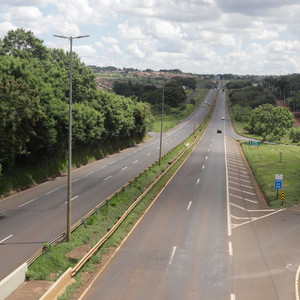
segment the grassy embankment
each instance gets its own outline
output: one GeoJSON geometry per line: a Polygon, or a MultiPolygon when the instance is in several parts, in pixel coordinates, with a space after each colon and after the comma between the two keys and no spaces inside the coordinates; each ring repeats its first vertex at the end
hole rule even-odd
{"type": "MultiPolygon", "coordinates": [[[[139,177],[117,195],[109,201],[107,206],[103,206],[100,210],[88,219],[85,226],[78,227],[72,234],[72,239],[69,243],[63,242],[54,247],[47,247],[48,251],[41,256],[29,267],[28,275],[28,279],[55,280],[68,268],[73,267],[80,259],[70,257],[71,250],[85,246],[91,249],[106,233],[108,228],[112,228],[118,219],[135,200],[178,156],[181,153],[188,148],[184,155],[176,163],[151,190],[134,209],[111,237],[102,245],[97,253],[84,266],[79,273],[75,276],[76,282],[69,287],[64,295],[58,299],[64,300],[69,299],[77,291],[84,282],[87,273],[93,272],[101,261],[105,253],[118,246],[150,204],[169,179],[191,152],[193,147],[187,148],[194,141],[196,135],[194,134],[164,157],[160,167],[157,163],[139,177]]],[[[207,121],[211,116],[211,112],[206,120],[206,124],[202,124],[196,132],[197,133],[207,125],[207,121]]],[[[202,134],[197,137],[198,141],[202,134]]]]}
{"type": "MultiPolygon", "coordinates": [[[[258,148],[254,146],[249,147],[247,142],[241,142],[242,148],[250,164],[254,174],[264,194],[272,207],[281,207],[280,192],[277,200],[277,191],[275,188],[275,174],[283,174],[283,184],[282,188],[285,192],[286,201],[285,206],[292,206],[300,203],[300,148],[294,144],[290,144],[289,133],[287,133],[279,142],[285,144],[261,144],[258,148]],[[282,157],[280,162],[280,156],[282,157]]],[[[244,129],[245,124],[247,123],[234,121],[232,117],[233,124],[237,133],[254,139],[261,140],[261,137],[247,134],[244,129]]]]}

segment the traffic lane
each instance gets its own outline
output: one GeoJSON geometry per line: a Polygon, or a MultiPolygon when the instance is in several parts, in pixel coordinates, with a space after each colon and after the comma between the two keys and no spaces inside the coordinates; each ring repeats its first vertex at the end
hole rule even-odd
{"type": "MultiPolygon", "coordinates": [[[[152,207],[122,246],[117,254],[101,275],[88,294],[84,299],[94,299],[103,297],[110,299],[230,299],[230,285],[228,281],[230,265],[228,251],[225,182],[224,176],[217,176],[225,169],[224,156],[221,151],[223,142],[220,136],[220,143],[213,147],[211,153],[211,159],[207,158],[205,153],[196,149],[182,168],[173,179],[152,207]],[[206,168],[201,167],[207,162],[206,168]],[[220,170],[220,164],[224,166],[220,170]]],[[[206,152],[211,145],[211,129],[206,136],[206,152]]]]}

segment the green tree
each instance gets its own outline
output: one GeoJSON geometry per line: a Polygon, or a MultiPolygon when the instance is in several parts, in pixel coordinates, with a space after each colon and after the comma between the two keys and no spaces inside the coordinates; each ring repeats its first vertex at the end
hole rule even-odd
{"type": "Polygon", "coordinates": [[[264,104],[254,109],[249,123],[247,129],[250,133],[255,134],[262,137],[262,141],[266,140],[267,136],[269,136],[273,139],[279,139],[285,134],[286,130],[292,128],[294,121],[294,117],[292,113],[288,109],[278,106],[274,107],[273,105],[269,104],[264,104]]]}

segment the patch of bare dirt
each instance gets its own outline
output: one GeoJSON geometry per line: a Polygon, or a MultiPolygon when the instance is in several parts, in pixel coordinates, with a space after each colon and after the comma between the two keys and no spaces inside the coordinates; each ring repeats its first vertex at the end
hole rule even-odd
{"type": "Polygon", "coordinates": [[[51,286],[54,282],[44,281],[30,280],[32,281],[27,281],[22,284],[19,288],[8,297],[7,296],[6,300],[23,300],[28,299],[33,300],[37,300],[46,293],[46,292],[51,286]]]}

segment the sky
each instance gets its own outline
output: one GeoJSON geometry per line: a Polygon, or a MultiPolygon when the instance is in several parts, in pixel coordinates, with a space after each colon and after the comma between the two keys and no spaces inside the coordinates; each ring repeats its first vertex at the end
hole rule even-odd
{"type": "Polygon", "coordinates": [[[300,73],[300,0],[295,0],[0,0],[0,36],[2,40],[9,30],[20,28],[32,31],[34,35],[42,40],[47,47],[69,50],[70,44],[68,40],[52,37],[56,35],[71,36],[89,35],[89,38],[73,39],[73,51],[77,53],[86,65],[123,67],[144,70],[148,68],[157,71],[161,69],[179,69],[185,72],[200,74],[223,74],[227,73],[243,75],[283,75],[293,73],[300,73]]]}

